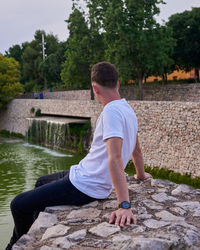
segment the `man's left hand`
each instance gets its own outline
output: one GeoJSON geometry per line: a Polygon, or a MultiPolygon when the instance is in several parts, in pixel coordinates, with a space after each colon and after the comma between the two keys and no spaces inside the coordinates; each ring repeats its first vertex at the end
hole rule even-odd
{"type": "Polygon", "coordinates": [[[137,224],[136,216],[134,216],[131,210],[132,209],[127,209],[119,208],[119,209],[111,213],[110,219],[109,222],[110,224],[114,224],[120,226],[120,227],[124,227],[124,225],[125,225],[129,226],[131,223],[132,222],[135,224],[137,224]]]}

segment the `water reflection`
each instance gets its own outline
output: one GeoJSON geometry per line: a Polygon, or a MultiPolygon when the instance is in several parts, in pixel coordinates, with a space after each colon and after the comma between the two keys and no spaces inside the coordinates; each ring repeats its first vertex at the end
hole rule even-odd
{"type": "Polygon", "coordinates": [[[16,194],[32,189],[37,178],[40,176],[62,170],[69,169],[71,165],[78,163],[82,157],[81,155],[61,152],[59,151],[55,151],[42,147],[25,143],[21,140],[7,139],[0,137],[0,243],[0,250],[5,248],[7,242],[10,237],[13,225],[9,207],[10,202],[16,194]]]}

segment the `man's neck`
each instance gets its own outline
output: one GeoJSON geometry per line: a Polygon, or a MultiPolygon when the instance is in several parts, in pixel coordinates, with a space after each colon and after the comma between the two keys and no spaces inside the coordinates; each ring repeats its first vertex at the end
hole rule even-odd
{"type": "Polygon", "coordinates": [[[101,97],[100,102],[103,106],[105,106],[110,102],[117,100],[120,100],[121,98],[119,94],[120,93],[111,93],[113,94],[108,94],[101,97]]]}

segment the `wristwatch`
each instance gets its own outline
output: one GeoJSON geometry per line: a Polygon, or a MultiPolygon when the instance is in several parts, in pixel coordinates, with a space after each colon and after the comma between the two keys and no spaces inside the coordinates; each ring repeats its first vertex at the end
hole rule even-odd
{"type": "Polygon", "coordinates": [[[119,208],[127,209],[131,208],[131,206],[130,202],[127,201],[123,201],[123,202],[119,204],[119,208]]]}

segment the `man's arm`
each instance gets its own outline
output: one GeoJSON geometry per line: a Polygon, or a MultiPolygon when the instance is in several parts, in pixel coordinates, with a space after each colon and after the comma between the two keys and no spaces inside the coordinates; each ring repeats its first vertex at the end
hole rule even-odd
{"type": "Polygon", "coordinates": [[[140,147],[139,142],[138,136],[137,136],[135,149],[134,150],[132,156],[132,160],[135,166],[136,170],[136,175],[134,175],[135,178],[139,180],[144,180],[148,178],[152,178],[152,176],[148,173],[145,172],[144,167],[144,162],[142,152],[140,147]]]}
{"type": "MultiPolygon", "coordinates": [[[[119,204],[124,201],[130,201],[129,198],[128,187],[122,161],[121,153],[123,140],[122,139],[117,137],[113,137],[106,140],[107,149],[108,157],[108,165],[112,180],[116,192],[117,198],[117,200],[119,204]]],[[[109,223],[115,223],[115,225],[120,225],[122,228],[126,222],[126,225],[130,225],[131,221],[134,221],[135,225],[136,223],[136,219],[133,214],[131,210],[131,207],[130,209],[126,209],[120,208],[112,213],[110,217],[109,223]]]]}

